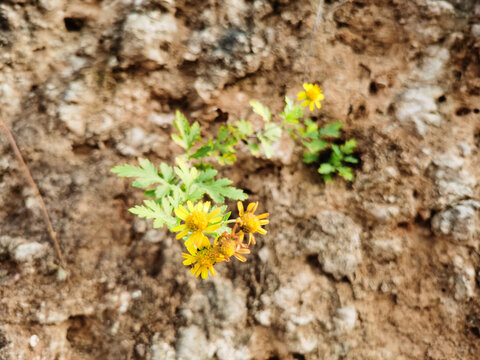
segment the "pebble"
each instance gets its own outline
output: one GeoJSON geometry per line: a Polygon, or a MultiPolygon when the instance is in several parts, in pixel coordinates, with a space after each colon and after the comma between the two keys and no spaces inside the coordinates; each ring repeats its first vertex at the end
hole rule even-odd
{"type": "Polygon", "coordinates": [[[21,263],[28,262],[32,261],[36,259],[43,258],[46,254],[48,250],[48,244],[43,244],[36,242],[30,242],[28,243],[20,244],[14,249],[13,253],[13,257],[17,262],[21,263]]]}
{"type": "Polygon", "coordinates": [[[335,326],[334,334],[339,335],[346,334],[354,329],[357,319],[357,311],[355,307],[351,306],[339,308],[336,311],[333,321],[335,326]]]}
{"type": "Polygon", "coordinates": [[[38,344],[40,340],[38,336],[36,335],[32,335],[29,340],[29,344],[32,349],[36,347],[38,344]]]}

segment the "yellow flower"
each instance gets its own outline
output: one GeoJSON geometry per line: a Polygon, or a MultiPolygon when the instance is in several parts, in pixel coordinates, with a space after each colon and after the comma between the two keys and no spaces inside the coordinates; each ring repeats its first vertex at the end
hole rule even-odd
{"type": "Polygon", "coordinates": [[[265,218],[269,216],[269,214],[265,213],[258,216],[254,214],[258,206],[258,202],[254,203],[250,203],[247,208],[246,213],[244,210],[243,203],[239,201],[237,204],[239,213],[239,218],[237,218],[237,223],[240,227],[239,238],[240,236],[239,242],[242,243],[244,235],[244,233],[248,233],[249,237],[248,246],[251,243],[256,244],[255,239],[253,233],[257,232],[264,235],[268,232],[260,226],[270,223],[265,218]]]}
{"type": "Polygon", "coordinates": [[[191,268],[190,273],[196,277],[201,275],[202,279],[206,279],[209,271],[212,276],[216,275],[213,265],[218,262],[224,261],[226,259],[220,254],[219,254],[216,248],[211,246],[198,250],[191,246],[188,246],[187,248],[190,254],[182,253],[182,257],[186,259],[182,263],[187,266],[193,265],[192,270],[191,268]]]}
{"type": "Polygon", "coordinates": [[[229,261],[231,256],[237,257],[236,258],[241,261],[245,263],[246,259],[242,254],[249,254],[250,250],[243,244],[239,242],[231,235],[226,232],[224,232],[220,237],[215,240],[214,247],[216,247],[219,253],[224,257],[227,262],[229,261]]]}
{"type": "Polygon", "coordinates": [[[304,83],[303,85],[304,91],[298,93],[298,100],[306,100],[301,104],[305,107],[309,105],[310,111],[313,111],[315,105],[319,110],[321,107],[320,101],[325,99],[319,86],[315,84],[304,83]]]}
{"type": "Polygon", "coordinates": [[[186,236],[190,234],[189,238],[185,244],[187,247],[193,245],[199,249],[210,246],[211,245],[207,237],[202,233],[207,232],[212,232],[218,229],[221,225],[222,216],[220,216],[220,208],[216,208],[209,213],[210,206],[210,202],[199,202],[194,206],[191,201],[187,201],[187,208],[181,205],[175,210],[175,214],[182,220],[186,222],[173,228],[172,231],[179,232],[176,237],[176,239],[184,238],[186,236]]]}

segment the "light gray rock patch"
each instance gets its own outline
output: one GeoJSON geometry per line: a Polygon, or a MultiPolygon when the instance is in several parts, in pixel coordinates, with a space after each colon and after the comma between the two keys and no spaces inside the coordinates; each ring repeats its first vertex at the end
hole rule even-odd
{"type": "Polygon", "coordinates": [[[478,234],[478,216],[477,212],[480,208],[480,202],[473,200],[466,200],[458,203],[449,208],[446,209],[435,215],[432,220],[432,230],[437,235],[451,236],[455,240],[462,242],[470,240],[478,234]]]}
{"type": "Polygon", "coordinates": [[[345,276],[351,278],[362,260],[362,256],[360,246],[360,241],[361,227],[354,222],[351,218],[339,212],[326,210],[320,212],[316,217],[316,229],[307,237],[301,239],[302,252],[305,254],[318,254],[319,261],[324,271],[332,275],[338,280],[345,276]]]}

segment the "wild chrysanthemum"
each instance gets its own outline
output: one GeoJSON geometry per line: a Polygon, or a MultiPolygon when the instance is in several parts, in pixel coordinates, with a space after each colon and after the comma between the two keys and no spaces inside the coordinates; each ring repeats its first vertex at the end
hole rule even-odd
{"type": "Polygon", "coordinates": [[[310,111],[313,111],[315,105],[319,110],[321,107],[320,101],[325,99],[319,86],[315,84],[304,83],[303,85],[304,91],[298,93],[298,100],[304,100],[302,104],[305,107],[309,105],[310,111]]]}
{"type": "Polygon", "coordinates": [[[187,266],[193,265],[192,269],[190,270],[191,274],[198,278],[199,274],[205,280],[208,276],[208,271],[213,277],[216,274],[213,265],[218,262],[224,261],[225,259],[217,250],[215,247],[211,246],[198,250],[191,246],[188,246],[187,248],[190,254],[182,253],[182,257],[186,259],[182,263],[187,266]]]}
{"type": "Polygon", "coordinates": [[[191,234],[185,244],[188,247],[191,243],[199,249],[210,246],[211,245],[207,237],[202,233],[216,231],[221,225],[222,216],[220,216],[220,208],[216,208],[209,213],[210,206],[210,202],[199,202],[194,206],[191,201],[187,201],[187,208],[181,205],[174,211],[176,215],[186,223],[173,227],[172,231],[179,232],[176,237],[177,240],[191,234]]]}
{"type": "Polygon", "coordinates": [[[255,231],[263,235],[264,235],[268,232],[260,226],[270,223],[265,218],[269,216],[269,214],[265,213],[258,216],[254,214],[258,206],[258,202],[250,203],[247,208],[246,213],[244,210],[243,203],[239,201],[237,203],[239,214],[239,218],[237,218],[237,223],[240,227],[239,238],[239,242],[242,243],[245,232],[249,234],[249,238],[248,245],[251,243],[256,244],[254,235],[255,231]]]}
{"type": "Polygon", "coordinates": [[[214,247],[216,247],[219,253],[225,257],[225,261],[229,261],[231,256],[237,257],[236,258],[241,261],[245,263],[246,259],[242,254],[249,254],[250,252],[246,245],[241,243],[231,235],[225,232],[219,237],[215,240],[214,247]]]}

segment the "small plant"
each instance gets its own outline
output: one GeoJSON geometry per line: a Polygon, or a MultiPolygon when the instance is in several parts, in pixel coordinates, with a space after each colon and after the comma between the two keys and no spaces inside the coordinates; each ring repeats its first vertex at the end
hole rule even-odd
{"type": "MultiPolygon", "coordinates": [[[[319,164],[318,172],[329,182],[335,172],[350,182],[355,178],[349,164],[359,162],[353,155],[356,144],[355,140],[349,140],[339,146],[332,141],[339,137],[342,123],[338,121],[320,128],[313,120],[304,117],[303,108],[286,96],[284,111],[278,116],[283,120],[279,123],[272,121],[272,114],[269,108],[255,100],[250,101],[253,111],[263,119],[263,127],[255,128],[248,120],[241,120],[219,128],[216,138],[202,139],[199,122],[190,124],[183,114],[177,111],[174,123],[177,133],[172,134],[173,141],[183,148],[185,153],[175,159],[175,167],[162,162],[157,169],[149,160],[140,158],[139,166],[125,165],[113,167],[110,171],[121,177],[135,178],[131,186],[143,189],[146,199],[140,204],[128,210],[141,218],[152,219],[154,229],[166,226],[172,232],[177,233],[176,238],[183,239],[188,253],[183,253],[184,264],[191,267],[191,273],[197,277],[207,278],[208,274],[215,275],[214,264],[224,261],[229,261],[232,256],[243,262],[250,251],[249,247],[256,244],[255,233],[266,235],[266,230],[261,227],[268,224],[268,213],[257,215],[258,202],[250,203],[244,211],[243,202],[248,197],[242,190],[233,186],[229,178],[219,178],[214,162],[221,166],[234,164],[236,160],[236,147],[241,143],[246,144],[252,155],[258,156],[262,153],[269,159],[273,154],[273,146],[286,130],[292,138],[299,139],[306,150],[302,156],[305,163],[318,163],[322,152],[331,151],[329,161],[319,164]],[[226,199],[236,200],[239,214],[236,219],[230,219],[231,212],[227,212],[226,199]],[[248,233],[248,242],[244,244],[244,237],[248,233]]],[[[315,107],[320,108],[324,95],[318,85],[304,84],[304,91],[298,94],[298,99],[312,111],[315,107]]]]}
{"type": "MultiPolygon", "coordinates": [[[[296,104],[288,95],[285,99],[285,105],[284,110],[279,116],[283,120],[279,126],[275,124],[275,128],[281,130],[276,134],[278,139],[281,135],[282,130],[289,132],[292,138],[299,139],[305,150],[303,154],[303,161],[306,163],[319,163],[318,172],[323,175],[324,182],[332,181],[334,174],[338,174],[348,181],[354,181],[354,174],[350,164],[354,164],[358,163],[358,159],[354,155],[354,151],[357,145],[356,140],[352,139],[347,141],[341,145],[334,144],[335,139],[339,138],[341,129],[343,124],[338,121],[319,127],[317,123],[308,118],[304,118],[302,106],[296,104]],[[320,163],[321,155],[328,151],[332,152],[327,162],[320,163]]],[[[321,100],[324,100],[324,95],[318,85],[305,83],[303,87],[305,91],[299,92],[297,96],[298,100],[303,101],[303,107],[308,106],[311,112],[316,107],[321,108],[321,100]]],[[[254,111],[270,119],[270,110],[263,105],[257,102],[253,102],[254,111]],[[255,108],[260,109],[256,111],[255,108]]],[[[265,152],[265,156],[269,157],[267,152],[265,152]]]]}

